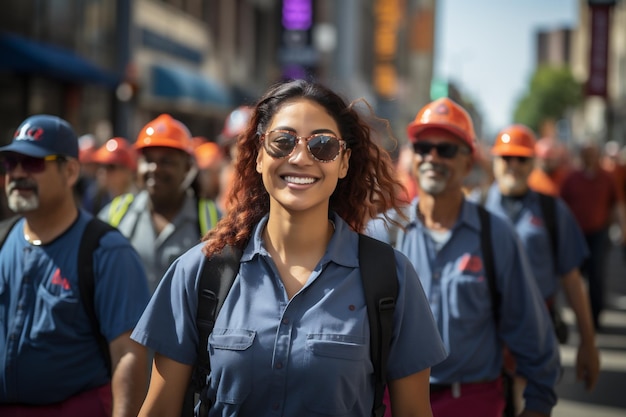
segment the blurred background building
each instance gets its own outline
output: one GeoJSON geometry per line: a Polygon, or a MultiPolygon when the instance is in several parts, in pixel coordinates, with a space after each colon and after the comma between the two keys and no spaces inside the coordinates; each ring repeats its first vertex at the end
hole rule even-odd
{"type": "MultiPolygon", "coordinates": [[[[116,134],[134,140],[140,126],[160,113],[168,112],[188,125],[194,134],[213,138],[218,134],[229,111],[241,104],[252,104],[271,83],[283,78],[316,78],[337,89],[350,99],[365,97],[380,116],[391,119],[393,125],[404,125],[420,107],[429,101],[435,45],[435,0],[51,0],[22,0],[7,3],[0,18],[0,87],[3,93],[0,101],[2,141],[8,141],[13,130],[24,118],[33,113],[51,113],[64,117],[75,126],[79,134],[94,133],[100,142],[116,134]]],[[[401,128],[398,137],[403,140],[401,128]]]]}
{"type": "Polygon", "coordinates": [[[563,120],[556,121],[555,125],[540,133],[544,136],[555,136],[567,142],[574,143],[586,140],[593,140],[601,142],[612,140],[626,145],[626,2],[618,0],[578,0],[578,21],[575,27],[547,31],[539,30],[536,34],[536,46],[537,66],[567,66],[583,87],[584,98],[582,104],[571,109],[563,120]]]}
{"type": "MultiPolygon", "coordinates": [[[[270,84],[284,78],[315,78],[342,92],[349,99],[364,97],[381,117],[389,119],[400,142],[404,142],[404,127],[422,105],[445,94],[467,107],[475,120],[478,136],[482,136],[482,115],[463,93],[464,86],[449,80],[433,79],[433,69],[437,54],[437,0],[19,0],[5,3],[0,19],[0,126],[1,142],[7,142],[18,123],[33,113],[53,113],[68,119],[80,134],[93,133],[101,142],[115,135],[133,140],[141,126],[165,111],[189,125],[193,135],[213,139],[219,134],[227,113],[241,104],[252,104],[270,84]]],[[[626,2],[603,0],[579,0],[579,25],[536,33],[537,65],[567,65],[587,87],[605,71],[604,87],[588,89],[584,103],[553,127],[567,138],[597,135],[623,143],[626,135],[626,2]],[[592,8],[605,7],[606,14],[591,13],[592,8]],[[596,48],[606,46],[606,61],[596,48]]],[[[602,78],[592,85],[602,85],[602,78]]]]}

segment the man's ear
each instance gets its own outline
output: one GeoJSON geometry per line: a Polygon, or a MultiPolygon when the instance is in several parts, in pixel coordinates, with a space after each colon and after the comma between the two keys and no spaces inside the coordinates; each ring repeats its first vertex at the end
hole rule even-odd
{"type": "Polygon", "coordinates": [[[72,188],[77,183],[80,176],[81,168],[80,161],[79,163],[78,159],[70,158],[64,163],[65,167],[65,171],[70,185],[72,188]]]}

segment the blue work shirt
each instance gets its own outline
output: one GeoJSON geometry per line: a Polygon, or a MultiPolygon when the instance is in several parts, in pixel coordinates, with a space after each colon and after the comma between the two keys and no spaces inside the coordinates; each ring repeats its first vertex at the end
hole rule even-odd
{"type": "MultiPolygon", "coordinates": [[[[91,215],[81,210],[78,219],[69,229],[50,243],[37,246],[26,241],[23,234],[24,220],[19,220],[8,236],[0,252],[0,403],[49,404],[60,402],[78,393],[104,385],[111,379],[80,297],[77,270],[79,242],[91,215]]],[[[101,332],[109,342],[133,328],[148,302],[149,292],[140,259],[127,240],[117,231],[105,233],[94,253],[94,306],[101,332]]]]}
{"type": "Polygon", "coordinates": [[[546,227],[538,194],[530,191],[520,198],[513,200],[505,200],[499,190],[498,186],[494,183],[489,189],[485,203],[485,207],[494,213],[502,216],[512,223],[527,253],[532,270],[542,295],[546,300],[555,296],[559,288],[559,278],[580,266],[588,255],[587,245],[581,230],[566,204],[559,198],[555,198],[555,215],[556,243],[557,251],[555,260],[550,235],[546,227]],[[508,203],[515,207],[507,207],[508,203]]]}
{"type": "MultiPolygon", "coordinates": [[[[209,416],[306,416],[335,415],[360,417],[370,415],[373,407],[374,383],[373,366],[370,359],[369,326],[358,261],[358,235],[335,213],[330,216],[336,228],[326,252],[302,289],[289,300],[273,260],[263,244],[262,233],[267,221],[267,216],[257,225],[241,259],[239,272],[219,314],[213,332],[209,338],[209,353],[212,369],[210,379],[209,397],[214,401],[209,416]]],[[[190,365],[195,364],[198,341],[196,320],[199,266],[203,258],[202,245],[197,245],[177,260],[167,272],[132,335],[133,339],[176,361],[190,365]]],[[[388,379],[398,379],[421,371],[443,360],[446,354],[419,281],[409,261],[401,253],[395,252],[399,290],[395,309],[392,342],[387,365],[388,379]]]]}
{"type": "Polygon", "coordinates": [[[393,244],[409,258],[415,267],[429,302],[446,348],[449,352],[449,358],[431,368],[431,383],[440,384],[464,383],[495,380],[502,374],[502,342],[507,345],[517,359],[517,373],[527,378],[528,382],[524,395],[528,409],[549,414],[557,399],[554,389],[560,372],[559,351],[548,312],[534,280],[523,249],[510,224],[498,216],[490,214],[496,286],[501,296],[499,328],[496,326],[490,290],[484,268],[478,207],[473,203],[464,201],[457,221],[448,240],[437,253],[434,242],[417,216],[418,198],[405,210],[409,220],[405,230],[384,228],[384,220],[376,219],[368,227],[368,234],[393,244]]]}

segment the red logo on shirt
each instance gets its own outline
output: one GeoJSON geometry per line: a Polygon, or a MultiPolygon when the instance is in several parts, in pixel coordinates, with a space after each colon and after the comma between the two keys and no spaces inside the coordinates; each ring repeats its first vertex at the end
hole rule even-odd
{"type": "Polygon", "coordinates": [[[469,254],[465,254],[461,259],[459,263],[459,271],[464,272],[468,272],[477,273],[483,270],[483,266],[481,258],[477,256],[473,256],[469,254]]]}
{"type": "Polygon", "coordinates": [[[53,285],[57,285],[61,286],[64,290],[68,290],[71,288],[68,279],[61,276],[61,273],[59,268],[57,268],[53,275],[51,282],[53,285]]]}
{"type": "Polygon", "coordinates": [[[541,218],[536,216],[532,216],[530,220],[530,222],[532,225],[540,227],[543,226],[543,222],[541,218]]]}

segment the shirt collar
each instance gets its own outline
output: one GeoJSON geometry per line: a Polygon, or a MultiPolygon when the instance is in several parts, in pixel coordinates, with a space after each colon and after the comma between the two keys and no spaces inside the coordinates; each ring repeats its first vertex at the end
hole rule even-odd
{"type": "MultiPolygon", "coordinates": [[[[462,204],[460,214],[455,224],[452,229],[460,228],[465,225],[479,232],[480,230],[480,220],[478,214],[477,204],[471,202],[464,198],[462,204]]],[[[417,207],[420,199],[417,196],[412,202],[408,213],[407,213],[409,220],[409,225],[414,225],[421,228],[424,227],[423,223],[418,219],[417,212],[417,207]]]]}
{"type": "MultiPolygon", "coordinates": [[[[358,236],[342,218],[332,211],[328,218],[334,223],[335,229],[322,260],[323,265],[330,262],[349,267],[358,267],[358,236]]],[[[262,234],[270,214],[266,214],[253,229],[252,237],[244,251],[241,261],[249,261],[257,255],[264,256],[270,256],[263,243],[262,234]]]]}

